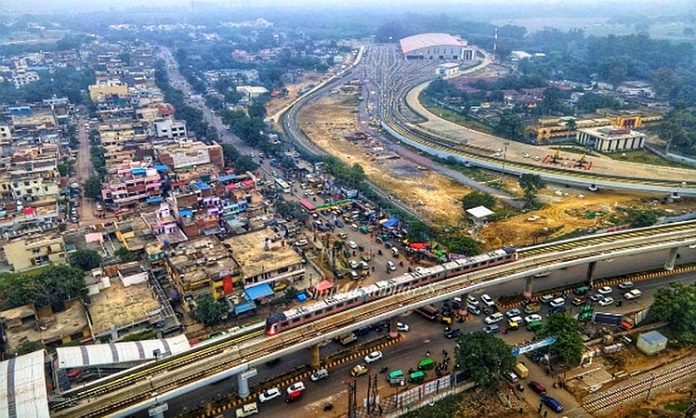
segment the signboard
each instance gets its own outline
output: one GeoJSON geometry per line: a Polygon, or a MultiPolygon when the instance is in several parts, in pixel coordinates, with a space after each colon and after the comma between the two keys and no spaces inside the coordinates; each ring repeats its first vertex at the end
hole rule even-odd
{"type": "Polygon", "coordinates": [[[624,315],[620,314],[608,313],[596,312],[593,317],[592,323],[611,325],[618,326],[621,324],[624,315]]]}
{"type": "Polygon", "coordinates": [[[520,346],[513,348],[512,352],[513,356],[517,357],[522,354],[536,350],[554,344],[558,338],[556,336],[552,336],[541,340],[532,342],[532,343],[520,346]]]}
{"type": "Polygon", "coordinates": [[[241,378],[244,379],[249,379],[253,377],[257,376],[257,369],[250,369],[242,373],[241,374],[241,378]]]}
{"type": "Polygon", "coordinates": [[[152,407],[148,409],[148,413],[150,417],[160,415],[167,411],[168,411],[168,405],[169,404],[165,403],[163,404],[159,404],[152,407]]]}

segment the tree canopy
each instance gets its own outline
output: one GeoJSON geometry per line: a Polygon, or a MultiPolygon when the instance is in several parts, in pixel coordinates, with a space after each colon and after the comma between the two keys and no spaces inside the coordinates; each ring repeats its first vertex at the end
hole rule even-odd
{"type": "Polygon", "coordinates": [[[196,302],[195,317],[207,326],[213,325],[221,321],[225,314],[225,308],[223,304],[213,299],[211,295],[205,294],[197,297],[195,301],[196,302]]]}
{"type": "Polygon", "coordinates": [[[557,336],[556,342],[549,347],[550,352],[558,358],[563,363],[574,366],[580,363],[583,347],[583,341],[579,332],[578,321],[566,313],[554,313],[547,316],[542,328],[539,332],[539,336],[544,337],[557,336]]]}
{"type": "Polygon", "coordinates": [[[140,259],[141,257],[139,253],[134,251],[131,251],[125,247],[121,247],[115,251],[115,255],[123,262],[127,262],[136,261],[140,259]]]}
{"type": "Polygon", "coordinates": [[[532,174],[523,174],[518,181],[520,186],[524,193],[525,199],[529,205],[534,205],[536,201],[536,192],[545,186],[544,182],[540,175],[532,174]]]}
{"type": "Polygon", "coordinates": [[[483,192],[477,191],[473,191],[462,197],[461,200],[462,206],[464,210],[467,210],[475,207],[482,206],[488,207],[489,209],[493,209],[496,204],[496,199],[491,194],[483,192]]]}
{"type": "Polygon", "coordinates": [[[102,258],[100,254],[97,251],[89,249],[84,249],[82,250],[78,250],[70,254],[69,261],[72,266],[80,269],[84,271],[88,271],[93,269],[99,266],[101,262],[102,258]]]}
{"type": "Polygon", "coordinates": [[[481,389],[490,392],[495,391],[498,386],[498,377],[503,372],[511,370],[515,364],[515,360],[512,354],[510,346],[506,344],[503,340],[491,334],[481,331],[466,334],[459,338],[459,346],[455,354],[457,362],[461,370],[471,379],[478,384],[481,389]]]}
{"type": "Polygon", "coordinates": [[[84,192],[85,196],[94,200],[97,200],[101,198],[102,185],[101,180],[97,177],[92,176],[87,179],[83,184],[84,192]]]}
{"type": "Polygon", "coordinates": [[[659,322],[663,321],[667,322],[669,331],[673,334],[676,339],[682,342],[690,344],[696,344],[696,285],[691,284],[687,285],[679,283],[675,283],[668,287],[659,288],[655,294],[653,305],[650,308],[648,316],[651,320],[659,322]]]}
{"type": "Polygon", "coordinates": [[[31,303],[41,306],[59,306],[65,301],[86,295],[83,270],[70,266],[60,264],[50,266],[34,271],[19,273],[8,273],[0,274],[0,298],[7,309],[31,303]]]}

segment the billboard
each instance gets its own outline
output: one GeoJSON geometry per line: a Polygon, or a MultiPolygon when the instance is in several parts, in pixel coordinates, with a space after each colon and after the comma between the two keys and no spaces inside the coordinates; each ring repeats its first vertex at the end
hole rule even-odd
{"type": "Polygon", "coordinates": [[[595,312],[592,321],[593,323],[610,325],[617,326],[621,324],[623,318],[622,314],[595,312]]]}

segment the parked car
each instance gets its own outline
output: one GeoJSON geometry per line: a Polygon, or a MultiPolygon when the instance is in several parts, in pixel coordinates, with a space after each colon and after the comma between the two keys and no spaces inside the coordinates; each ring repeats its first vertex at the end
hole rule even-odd
{"type": "Polygon", "coordinates": [[[349,248],[354,249],[355,249],[359,246],[352,240],[348,242],[348,244],[349,248]]]}
{"type": "Polygon", "coordinates": [[[605,287],[602,287],[597,290],[599,294],[606,295],[612,293],[612,288],[607,286],[603,286],[605,287]]]}
{"type": "Polygon", "coordinates": [[[261,403],[265,403],[281,396],[281,393],[279,389],[274,387],[266,390],[261,393],[258,398],[261,403]]]}
{"type": "Polygon", "coordinates": [[[315,382],[326,379],[329,377],[329,372],[325,369],[320,369],[315,371],[310,375],[310,379],[314,382],[315,382]]]}
{"type": "Polygon", "coordinates": [[[353,269],[357,269],[360,265],[357,260],[350,260],[349,263],[350,268],[353,269]]]}
{"type": "Polygon", "coordinates": [[[491,324],[493,325],[488,325],[483,328],[483,329],[485,332],[490,334],[499,332],[500,328],[497,324],[491,324]]]}
{"type": "Polygon", "coordinates": [[[624,290],[633,288],[634,284],[630,281],[626,281],[618,285],[618,288],[624,290]]]}
{"type": "Polygon", "coordinates": [[[551,308],[550,313],[561,313],[566,312],[567,308],[563,305],[560,306],[558,306],[551,308]]]}
{"type": "Polygon", "coordinates": [[[359,278],[359,276],[357,272],[353,270],[352,269],[349,273],[350,278],[354,280],[360,279],[359,278]]]}
{"type": "Polygon", "coordinates": [[[551,409],[556,412],[562,412],[564,408],[563,407],[561,403],[557,400],[556,399],[549,396],[544,396],[540,399],[545,405],[551,409]]]}
{"type": "Polygon", "coordinates": [[[554,300],[555,298],[555,296],[551,294],[546,294],[548,295],[543,295],[540,299],[541,302],[547,304],[554,300]]]}
{"type": "Polygon", "coordinates": [[[500,312],[496,312],[489,316],[484,319],[485,323],[490,325],[501,321],[504,319],[504,315],[500,312]]]}
{"type": "Polygon", "coordinates": [[[467,300],[468,305],[473,306],[477,306],[479,305],[479,301],[475,298],[473,296],[469,296],[467,300]]]}
{"type": "Polygon", "coordinates": [[[487,294],[483,294],[481,297],[482,302],[487,306],[491,307],[495,306],[495,303],[491,297],[487,294]]]}
{"type": "Polygon", "coordinates": [[[467,308],[468,312],[469,312],[474,315],[479,316],[477,315],[481,315],[481,310],[476,306],[468,305],[467,308]]]}
{"type": "Polygon", "coordinates": [[[370,353],[363,358],[364,362],[368,364],[375,362],[383,358],[383,355],[381,351],[375,351],[370,353]]]}
{"type": "Polygon", "coordinates": [[[506,379],[513,383],[517,383],[519,380],[518,376],[513,372],[509,371],[510,372],[504,372],[503,374],[506,379]]]}
{"type": "Polygon", "coordinates": [[[613,304],[614,301],[612,297],[607,297],[597,303],[601,306],[608,306],[612,304],[613,304]]]}
{"type": "Polygon", "coordinates": [[[510,318],[518,316],[522,313],[521,312],[519,309],[515,308],[512,309],[507,311],[505,314],[508,318],[510,318]]]}
{"type": "Polygon", "coordinates": [[[235,417],[238,418],[243,418],[248,417],[252,415],[258,414],[259,411],[256,402],[251,402],[253,403],[246,404],[241,407],[236,409],[235,413],[235,417]]]}
{"type": "Polygon", "coordinates": [[[554,308],[562,306],[565,304],[565,299],[562,297],[558,297],[550,302],[549,305],[554,308]]]}
{"type": "Polygon", "coordinates": [[[570,302],[575,306],[579,306],[584,304],[585,302],[584,298],[576,297],[570,302]]]}
{"type": "Polygon", "coordinates": [[[407,332],[410,330],[410,326],[408,324],[400,322],[397,322],[397,330],[401,332],[407,332]]]}
{"type": "Polygon", "coordinates": [[[604,295],[599,294],[595,294],[591,296],[590,295],[590,300],[594,302],[598,302],[604,299],[604,295]]]}
{"type": "Polygon", "coordinates": [[[451,329],[445,332],[445,337],[448,339],[453,339],[457,338],[462,335],[462,331],[460,329],[456,328],[452,329],[451,329]]]}
{"type": "Polygon", "coordinates": [[[529,381],[528,385],[533,391],[542,396],[546,395],[546,390],[544,386],[540,383],[536,381],[529,381]]]}
{"type": "Polygon", "coordinates": [[[642,294],[642,292],[641,291],[637,289],[633,289],[628,292],[625,293],[624,296],[625,299],[630,300],[639,298],[642,294]]]}
{"type": "Polygon", "coordinates": [[[528,324],[535,321],[541,321],[542,319],[541,315],[537,314],[531,314],[533,315],[529,315],[524,318],[525,323],[528,324]]]}
{"type": "Polygon", "coordinates": [[[395,271],[396,269],[396,265],[392,261],[388,261],[386,264],[387,271],[395,271]]]}

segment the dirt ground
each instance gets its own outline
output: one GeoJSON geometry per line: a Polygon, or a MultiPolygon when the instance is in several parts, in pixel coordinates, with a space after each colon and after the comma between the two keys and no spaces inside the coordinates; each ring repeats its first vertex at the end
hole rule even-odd
{"type": "Polygon", "coordinates": [[[411,207],[431,221],[450,224],[458,222],[462,215],[462,208],[456,201],[471,190],[444,176],[414,165],[411,161],[406,161],[384,149],[381,143],[372,139],[348,141],[344,136],[356,132],[357,116],[356,111],[357,101],[354,95],[336,93],[306,107],[299,114],[298,123],[305,133],[323,149],[348,164],[360,163],[369,179],[411,207]]]}
{"type": "Polygon", "coordinates": [[[624,408],[623,412],[619,411],[617,413],[619,417],[652,418],[679,418],[683,417],[690,398],[690,391],[695,389],[694,385],[687,386],[680,388],[675,388],[667,392],[658,394],[652,396],[650,401],[632,405],[624,408]]]}
{"type": "MultiPolygon", "coordinates": [[[[541,209],[527,212],[486,225],[480,233],[480,237],[484,240],[486,248],[499,248],[503,245],[511,245],[520,246],[537,244],[581,229],[601,229],[614,227],[613,218],[622,216],[622,208],[631,207],[638,209],[654,209],[662,211],[669,215],[675,215],[696,210],[696,199],[684,199],[680,203],[664,204],[659,201],[662,197],[618,192],[592,192],[554,187],[548,187],[539,192],[539,199],[545,206],[541,209]]],[[[505,180],[505,188],[521,197],[521,192],[515,182],[505,180]]]]}
{"type": "Polygon", "coordinates": [[[267,115],[274,115],[277,111],[281,109],[299,96],[298,91],[311,84],[318,84],[321,79],[321,74],[315,73],[306,73],[300,82],[286,85],[285,87],[288,91],[288,95],[284,97],[271,99],[266,105],[267,115]]]}

